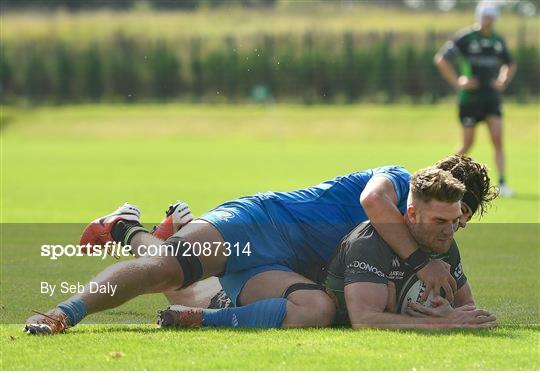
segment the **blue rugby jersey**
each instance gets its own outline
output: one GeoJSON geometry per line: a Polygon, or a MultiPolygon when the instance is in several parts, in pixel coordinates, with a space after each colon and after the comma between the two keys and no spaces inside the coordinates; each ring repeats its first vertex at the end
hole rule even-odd
{"type": "Polygon", "coordinates": [[[370,179],[375,176],[384,176],[392,182],[397,195],[397,207],[403,215],[406,211],[406,203],[409,189],[410,175],[408,171],[400,166],[386,166],[379,168],[356,172],[323,182],[315,186],[288,192],[272,192],[260,193],[256,195],[261,201],[273,222],[285,240],[294,250],[298,255],[315,253],[325,262],[330,260],[332,254],[342,238],[360,223],[368,218],[359,201],[361,193],[370,179]]]}

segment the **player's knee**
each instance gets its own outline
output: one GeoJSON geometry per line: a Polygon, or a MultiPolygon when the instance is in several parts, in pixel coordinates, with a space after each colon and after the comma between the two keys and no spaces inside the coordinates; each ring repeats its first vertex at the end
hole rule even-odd
{"type": "Polygon", "coordinates": [[[332,324],[335,316],[336,310],[335,304],[332,300],[326,293],[322,291],[318,291],[316,295],[313,298],[309,305],[309,309],[313,310],[314,313],[318,322],[317,326],[328,326],[332,324]]]}
{"type": "Polygon", "coordinates": [[[472,146],[474,143],[474,138],[473,137],[466,139],[464,142],[463,147],[467,150],[469,150],[472,146]]]}
{"type": "Polygon", "coordinates": [[[328,326],[332,324],[335,316],[336,310],[335,304],[331,298],[322,290],[306,290],[302,291],[298,291],[286,298],[302,310],[302,320],[303,326],[328,326]]]}
{"type": "Polygon", "coordinates": [[[177,289],[183,281],[183,274],[175,258],[173,257],[143,257],[135,260],[137,264],[144,267],[145,277],[141,280],[145,282],[145,285],[154,291],[158,292],[177,289]]]}
{"type": "Polygon", "coordinates": [[[502,148],[502,138],[499,136],[495,136],[493,139],[493,144],[496,150],[501,150],[502,148]]]}
{"type": "Polygon", "coordinates": [[[186,240],[182,237],[178,236],[172,236],[162,244],[167,248],[169,253],[168,258],[171,259],[175,259],[177,265],[177,269],[181,274],[182,279],[176,285],[176,289],[185,288],[199,281],[203,278],[203,270],[201,261],[198,257],[189,252],[191,245],[188,245],[186,240]]]}

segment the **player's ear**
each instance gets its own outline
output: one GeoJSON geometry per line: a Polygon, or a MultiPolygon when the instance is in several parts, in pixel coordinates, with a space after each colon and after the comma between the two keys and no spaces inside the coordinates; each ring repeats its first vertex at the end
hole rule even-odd
{"type": "Polygon", "coordinates": [[[416,209],[414,205],[413,204],[409,204],[407,207],[406,215],[408,220],[413,223],[416,223],[416,209]]]}

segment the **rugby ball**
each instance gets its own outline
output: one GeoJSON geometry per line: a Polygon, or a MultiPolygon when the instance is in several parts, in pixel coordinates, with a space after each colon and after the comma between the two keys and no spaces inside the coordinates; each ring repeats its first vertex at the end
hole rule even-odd
{"type": "MultiPolygon", "coordinates": [[[[399,313],[404,314],[406,311],[409,304],[413,302],[419,302],[422,296],[426,290],[426,285],[420,280],[415,277],[410,279],[405,286],[401,291],[398,298],[398,307],[399,313]]],[[[425,303],[424,301],[424,306],[428,307],[432,307],[433,293],[431,292],[427,299],[425,303]]]]}

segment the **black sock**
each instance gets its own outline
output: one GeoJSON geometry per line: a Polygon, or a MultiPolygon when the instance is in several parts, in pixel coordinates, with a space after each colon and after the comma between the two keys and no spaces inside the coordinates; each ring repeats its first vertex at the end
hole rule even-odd
{"type": "Polygon", "coordinates": [[[114,224],[111,231],[111,235],[115,242],[120,242],[124,245],[129,245],[131,240],[135,233],[142,232],[149,232],[138,222],[124,220],[120,220],[114,224]]]}
{"type": "Polygon", "coordinates": [[[504,176],[500,176],[499,179],[499,185],[504,185],[505,183],[505,178],[504,176]]]}

